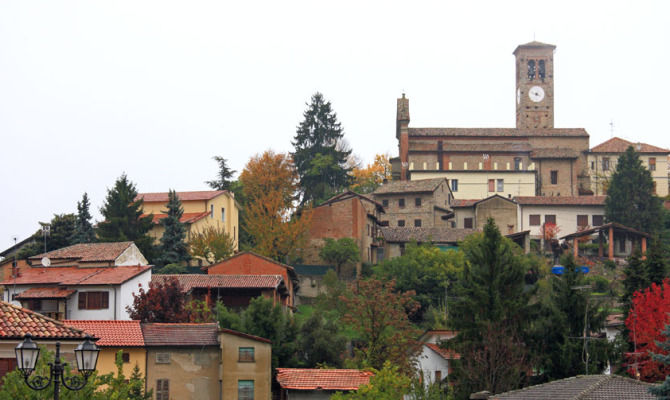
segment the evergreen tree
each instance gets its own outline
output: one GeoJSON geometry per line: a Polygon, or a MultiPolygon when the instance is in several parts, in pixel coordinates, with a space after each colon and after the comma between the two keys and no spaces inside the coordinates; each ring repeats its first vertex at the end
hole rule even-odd
{"type": "Polygon", "coordinates": [[[662,218],[662,207],[661,200],[653,194],[654,188],[654,182],[648,169],[644,167],[637,152],[630,146],[618,159],[616,169],[610,179],[605,206],[605,213],[608,221],[618,223],[645,232],[654,233],[659,229],[662,218]]]}
{"type": "Polygon", "coordinates": [[[645,266],[645,262],[641,259],[641,253],[637,248],[630,257],[624,269],[624,273],[625,277],[623,283],[624,291],[622,296],[625,318],[631,306],[633,295],[636,291],[649,287],[650,283],[645,266]]]}
{"type": "Polygon", "coordinates": [[[174,264],[189,260],[190,258],[187,244],[185,243],[186,233],[186,229],[184,224],[180,220],[183,214],[183,209],[182,204],[174,190],[170,190],[168,196],[167,210],[163,211],[168,215],[159,221],[164,228],[164,232],[160,240],[159,250],[160,254],[158,257],[160,265],[174,264]]]}
{"type": "Polygon", "coordinates": [[[207,184],[214,190],[231,190],[232,184],[233,183],[231,179],[233,175],[236,171],[231,169],[227,166],[227,160],[220,156],[214,156],[213,159],[219,164],[219,169],[218,176],[216,180],[208,181],[204,182],[207,184]]]}
{"type": "MultiPolygon", "coordinates": [[[[662,354],[652,353],[651,355],[653,360],[664,364],[670,367],[670,325],[666,325],[662,335],[666,337],[666,340],[662,342],[657,342],[658,346],[667,354],[662,354]]],[[[666,400],[670,400],[670,375],[667,375],[661,384],[650,388],[648,391],[659,399],[666,400]]]]}
{"type": "Polygon", "coordinates": [[[300,180],[300,184],[303,193],[302,204],[313,202],[317,203],[328,198],[333,194],[350,184],[349,168],[345,165],[352,150],[346,149],[343,140],[343,129],[337,119],[336,113],[331,109],[331,103],[325,100],[322,94],[317,92],[312,96],[311,101],[303,115],[304,119],[297,128],[293,143],[295,151],[292,155],[300,180]]]}
{"type": "Polygon", "coordinates": [[[661,284],[663,280],[667,277],[668,256],[666,246],[657,238],[653,238],[646,253],[645,268],[649,283],[661,284]]]}
{"type": "Polygon", "coordinates": [[[147,235],[153,225],[153,219],[151,215],[144,216],[142,211],[143,201],[136,199],[138,193],[134,184],[123,174],[116,181],[113,188],[108,189],[106,198],[101,210],[104,220],[98,224],[96,232],[98,239],[103,242],[133,241],[148,260],[153,260],[154,253],[153,238],[147,235]]]}
{"type": "Polygon", "coordinates": [[[314,312],[308,319],[304,321],[300,329],[298,341],[298,352],[300,356],[300,360],[304,368],[316,368],[320,364],[325,364],[331,367],[341,367],[342,361],[342,354],[344,354],[346,346],[346,339],[340,332],[339,325],[334,321],[326,320],[321,313],[314,312]]]}
{"type": "MultiPolygon", "coordinates": [[[[46,251],[48,252],[75,244],[72,240],[75,233],[77,217],[73,214],[55,214],[49,223],[49,233],[46,239],[46,251]]],[[[45,241],[42,229],[40,229],[33,234],[33,242],[26,246],[18,253],[17,257],[22,259],[44,253],[45,249],[45,241]]]]}
{"type": "Polygon", "coordinates": [[[72,239],[72,243],[91,243],[95,241],[95,232],[91,221],[92,217],[89,210],[90,204],[87,193],[84,193],[80,202],[77,202],[77,210],[78,210],[76,222],[75,232],[72,239]]]}

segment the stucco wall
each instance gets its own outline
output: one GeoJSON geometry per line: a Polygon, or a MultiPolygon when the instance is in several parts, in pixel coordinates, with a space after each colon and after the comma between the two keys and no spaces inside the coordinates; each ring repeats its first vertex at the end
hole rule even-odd
{"type": "Polygon", "coordinates": [[[483,229],[489,218],[493,218],[502,234],[510,234],[518,231],[518,227],[517,204],[507,200],[495,197],[477,204],[475,209],[476,219],[476,223],[474,227],[477,229],[483,229]]]}
{"type": "Polygon", "coordinates": [[[223,394],[222,398],[227,399],[234,400],[238,399],[238,380],[250,380],[254,381],[254,399],[261,400],[270,400],[271,396],[271,344],[226,333],[220,333],[223,378],[222,385],[223,394]],[[254,362],[239,362],[239,347],[254,347],[254,362]]]}
{"type": "Polygon", "coordinates": [[[157,379],[169,379],[170,399],[189,400],[218,400],[220,392],[219,374],[220,368],[220,354],[218,346],[208,346],[195,348],[153,347],[147,349],[147,387],[155,392],[157,379]],[[156,353],[170,353],[170,362],[166,364],[156,363],[156,353]]]}
{"type": "Polygon", "coordinates": [[[426,346],[424,345],[420,354],[417,360],[419,369],[423,375],[423,383],[427,386],[435,382],[435,375],[436,371],[441,371],[441,379],[447,378],[448,372],[448,361],[426,346]]]}
{"type": "Polygon", "coordinates": [[[604,215],[604,206],[535,206],[521,205],[519,215],[519,231],[530,230],[530,236],[534,238],[540,238],[542,235],[542,225],[545,221],[545,215],[556,215],[556,223],[560,230],[558,234],[559,237],[577,232],[577,215],[588,215],[589,226],[593,228],[593,215],[604,215]],[[529,219],[531,215],[541,215],[540,226],[530,226],[529,219]]]}
{"type": "Polygon", "coordinates": [[[133,302],[133,293],[138,294],[140,286],[146,290],[148,289],[151,278],[151,269],[149,269],[141,274],[136,276],[122,284],[117,290],[118,292],[118,301],[116,304],[117,310],[116,308],[117,319],[122,320],[127,320],[130,319],[125,307],[131,306],[133,302]]]}
{"type": "Polygon", "coordinates": [[[123,373],[128,379],[131,375],[136,364],[139,367],[140,373],[144,377],[146,373],[146,351],[144,348],[132,347],[128,348],[114,347],[102,347],[98,359],[96,369],[99,375],[110,373],[116,375],[117,369],[115,364],[116,354],[119,350],[129,354],[129,362],[123,364],[123,373]]]}
{"type": "MultiPolygon", "coordinates": [[[[616,169],[619,153],[590,153],[588,156],[588,170],[591,177],[591,189],[596,195],[607,194],[604,190],[605,183],[616,169]],[[603,158],[609,158],[609,169],[606,171],[603,170],[603,158]]],[[[669,192],[668,184],[668,156],[665,154],[651,154],[645,153],[639,155],[643,165],[649,170],[649,158],[656,158],[656,167],[655,171],[650,171],[653,179],[656,184],[656,194],[661,197],[667,196],[669,192]]]]}
{"type": "Polygon", "coordinates": [[[526,196],[535,196],[536,190],[535,171],[508,172],[491,170],[469,170],[467,171],[448,171],[420,172],[416,171],[411,173],[411,180],[417,180],[443,177],[448,178],[451,186],[451,179],[458,179],[458,190],[452,192],[455,199],[483,199],[495,194],[505,197],[526,196]],[[489,178],[496,180],[494,191],[490,193],[488,183],[489,178]],[[503,191],[497,192],[497,179],[503,179],[504,184],[503,191]]]}
{"type": "Polygon", "coordinates": [[[148,261],[142,254],[135,244],[133,242],[115,261],[115,265],[118,266],[148,265],[148,261]]]}

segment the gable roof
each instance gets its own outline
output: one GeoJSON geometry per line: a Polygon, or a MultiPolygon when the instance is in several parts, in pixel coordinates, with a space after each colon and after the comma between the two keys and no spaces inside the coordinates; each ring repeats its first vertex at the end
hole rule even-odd
{"type": "Polygon", "coordinates": [[[151,266],[127,266],[86,268],[72,267],[33,267],[27,268],[21,271],[18,277],[4,280],[0,284],[5,285],[52,284],[68,286],[73,285],[116,285],[121,284],[151,269],[151,266]]]}
{"type": "Polygon", "coordinates": [[[144,340],[146,346],[218,346],[218,327],[216,323],[141,323],[141,328],[144,340]]]}
{"type": "Polygon", "coordinates": [[[430,349],[441,357],[446,360],[456,359],[460,359],[460,354],[459,354],[452,350],[440,347],[438,344],[432,343],[424,343],[424,347],[425,346],[430,349]]]}
{"type": "Polygon", "coordinates": [[[405,243],[414,240],[418,242],[453,243],[461,241],[471,234],[478,232],[476,229],[439,228],[407,227],[382,227],[381,232],[385,241],[390,242],[405,243]]]}
{"type": "MultiPolygon", "coordinates": [[[[212,191],[195,191],[175,192],[180,201],[206,201],[227,193],[229,192],[225,190],[216,190],[212,191]]],[[[145,202],[156,202],[167,203],[169,199],[169,192],[156,192],[152,193],[141,193],[136,196],[135,201],[142,200],[145,202]]]]}
{"type": "Polygon", "coordinates": [[[201,267],[202,270],[207,270],[213,267],[225,264],[230,261],[243,256],[253,257],[258,258],[271,263],[275,264],[284,268],[289,271],[294,272],[294,268],[290,265],[279,262],[270,258],[256,253],[251,251],[242,251],[244,252],[239,252],[229,257],[228,258],[217,263],[206,266],[201,267]]]}
{"type": "Polygon", "coordinates": [[[229,329],[224,328],[220,328],[219,331],[221,333],[228,334],[248,339],[257,341],[271,344],[271,340],[241,332],[229,329]]]}
{"type": "Polygon", "coordinates": [[[495,128],[408,128],[408,132],[409,136],[417,136],[421,137],[425,136],[448,137],[483,137],[487,138],[494,137],[589,137],[588,133],[582,128],[560,128],[538,129],[495,128]]]}
{"type": "Polygon", "coordinates": [[[133,320],[64,320],[65,325],[87,332],[100,338],[96,343],[99,347],[133,347],[144,346],[144,339],[139,321],[133,320]]]}
{"type": "Polygon", "coordinates": [[[95,243],[85,243],[77,244],[37,255],[29,258],[31,260],[39,260],[47,256],[50,260],[62,259],[67,259],[78,260],[82,262],[104,262],[106,261],[113,262],[134,243],[131,241],[123,242],[95,243]]]}
{"type": "Polygon", "coordinates": [[[424,193],[426,192],[431,193],[435,191],[439,185],[447,180],[446,178],[435,178],[431,179],[426,179],[410,181],[391,181],[377,188],[373,194],[373,195],[377,195],[399,193],[424,193]]]}
{"type": "Polygon", "coordinates": [[[480,199],[454,199],[452,202],[451,207],[454,208],[460,208],[473,207],[476,203],[480,201],[480,199]]]}
{"type": "Polygon", "coordinates": [[[214,274],[210,275],[200,274],[154,274],[151,279],[152,283],[159,283],[163,284],[169,279],[177,279],[185,293],[197,288],[217,288],[240,289],[248,288],[261,289],[276,289],[283,285],[283,279],[281,275],[232,275],[214,274]]]}
{"type": "Polygon", "coordinates": [[[277,374],[276,378],[278,382],[283,389],[303,390],[314,390],[347,391],[356,390],[361,386],[368,384],[371,378],[374,374],[368,371],[363,371],[355,369],[308,369],[286,368],[277,368],[277,374]]]}
{"type": "Polygon", "coordinates": [[[19,300],[26,299],[64,299],[68,298],[75,293],[75,290],[68,290],[63,288],[55,287],[35,287],[24,291],[15,296],[15,299],[19,300]]]}
{"type": "Polygon", "coordinates": [[[657,399],[647,391],[651,384],[616,375],[580,375],[520,389],[490,396],[489,399],[496,400],[583,400],[626,399],[647,400],[657,399]]]}
{"type": "Polygon", "coordinates": [[[553,205],[576,206],[604,206],[605,202],[606,196],[519,196],[514,198],[519,205],[553,205]]]}
{"type": "Polygon", "coordinates": [[[66,326],[63,323],[47,317],[38,313],[19,307],[0,300],[0,339],[6,340],[11,339],[23,339],[26,334],[31,334],[35,339],[42,339],[80,340],[85,338],[88,334],[82,330],[66,326]]]}
{"type": "Polygon", "coordinates": [[[347,191],[333,196],[316,207],[321,207],[327,205],[337,202],[347,200],[355,197],[361,199],[359,200],[367,201],[373,204],[380,212],[384,212],[383,206],[382,204],[367,196],[351,191],[347,191]]]}
{"type": "Polygon", "coordinates": [[[614,137],[594,147],[589,151],[592,153],[622,153],[626,151],[628,147],[632,146],[637,153],[660,153],[665,154],[670,153],[670,150],[639,142],[635,143],[628,141],[618,137],[614,137]]]}

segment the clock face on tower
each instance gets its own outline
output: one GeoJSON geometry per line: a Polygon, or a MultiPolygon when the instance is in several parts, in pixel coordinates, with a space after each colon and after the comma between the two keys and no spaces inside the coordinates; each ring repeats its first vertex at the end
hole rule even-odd
{"type": "Polygon", "coordinates": [[[543,100],[545,95],[543,88],[539,86],[535,86],[531,87],[528,94],[531,101],[535,102],[539,102],[543,100]]]}

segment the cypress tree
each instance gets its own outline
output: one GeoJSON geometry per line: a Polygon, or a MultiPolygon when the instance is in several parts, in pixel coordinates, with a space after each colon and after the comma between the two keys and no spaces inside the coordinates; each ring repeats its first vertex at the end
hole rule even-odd
{"type": "Polygon", "coordinates": [[[317,92],[312,96],[311,101],[303,115],[304,119],[297,128],[296,135],[292,143],[295,149],[292,155],[300,180],[300,185],[303,193],[302,204],[323,201],[341,189],[348,187],[351,181],[346,163],[351,151],[345,148],[343,137],[344,133],[335,113],[331,108],[331,103],[325,100],[322,94],[317,92]]]}
{"type": "Polygon", "coordinates": [[[78,214],[77,212],[75,231],[72,240],[73,243],[90,243],[95,241],[95,232],[91,222],[92,217],[89,210],[90,204],[87,193],[85,192],[82,197],[82,201],[77,202],[77,206],[78,214]]]}
{"type": "Polygon", "coordinates": [[[187,243],[185,243],[186,233],[186,229],[184,224],[180,220],[183,214],[182,204],[174,190],[170,190],[168,195],[169,199],[167,204],[166,217],[159,221],[164,228],[164,232],[160,240],[159,252],[160,250],[159,261],[163,265],[179,263],[190,259],[187,243]]]}

